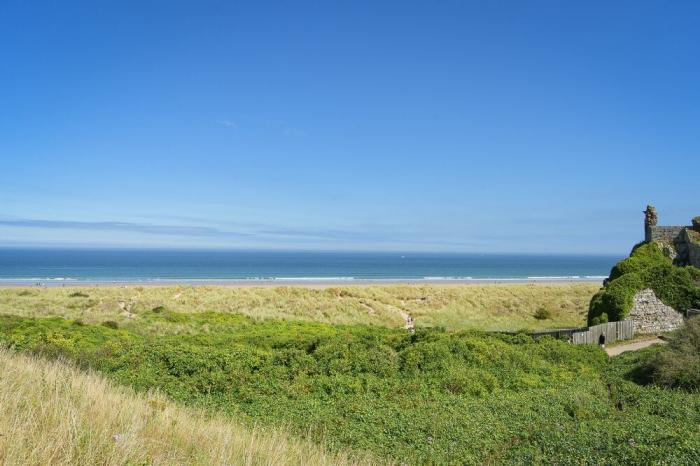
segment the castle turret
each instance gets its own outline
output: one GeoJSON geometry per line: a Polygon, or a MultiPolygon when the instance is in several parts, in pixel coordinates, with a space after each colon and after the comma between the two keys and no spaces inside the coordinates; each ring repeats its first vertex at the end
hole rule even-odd
{"type": "Polygon", "coordinates": [[[648,205],[645,211],[645,241],[648,242],[653,241],[652,228],[658,225],[658,214],[655,207],[651,205],[648,205]]]}

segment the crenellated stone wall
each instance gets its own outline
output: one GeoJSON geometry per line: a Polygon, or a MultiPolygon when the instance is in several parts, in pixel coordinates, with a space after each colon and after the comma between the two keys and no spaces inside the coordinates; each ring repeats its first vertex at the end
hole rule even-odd
{"type": "Polygon", "coordinates": [[[678,328],[683,325],[684,318],[682,313],[667,305],[657,298],[653,290],[649,289],[645,289],[638,292],[634,297],[634,305],[627,318],[635,323],[635,333],[643,334],[667,332],[678,328]]]}

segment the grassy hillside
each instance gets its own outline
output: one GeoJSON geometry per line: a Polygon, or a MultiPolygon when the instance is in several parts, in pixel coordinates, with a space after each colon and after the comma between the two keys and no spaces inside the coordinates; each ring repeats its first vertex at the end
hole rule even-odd
{"type": "Polygon", "coordinates": [[[0,349],[0,464],[7,465],[171,465],[184,464],[275,465],[290,464],[307,465],[358,464],[341,455],[329,454],[314,444],[290,438],[280,431],[258,428],[246,428],[228,418],[203,411],[180,407],[156,392],[136,394],[130,389],[117,386],[98,375],[81,371],[64,363],[49,361],[0,349]]]}
{"type": "Polygon", "coordinates": [[[246,287],[242,288],[181,286],[175,287],[27,288],[0,288],[0,314],[34,317],[58,315],[88,323],[99,323],[109,320],[124,324],[138,321],[141,315],[157,307],[179,312],[199,312],[212,311],[242,314],[257,319],[275,319],[309,320],[333,324],[364,324],[404,327],[406,314],[413,316],[418,327],[442,327],[455,330],[473,329],[494,330],[511,330],[577,326],[585,325],[588,303],[599,286],[585,284],[529,285],[412,286],[404,285],[380,286],[353,286],[316,289],[297,287],[246,287]],[[538,320],[536,314],[546,318],[538,320]]]}
{"type": "Polygon", "coordinates": [[[240,315],[213,312],[183,313],[162,309],[140,312],[139,326],[92,325],[59,318],[30,319],[19,317],[0,317],[0,338],[19,350],[40,354],[48,358],[65,357],[106,374],[111,379],[144,393],[156,387],[175,402],[233,417],[249,425],[286,426],[299,437],[307,437],[335,451],[368,451],[381,458],[408,463],[500,464],[504,463],[619,464],[662,462],[687,465],[700,462],[700,398],[699,394],[638,385],[629,377],[637,362],[624,359],[611,361],[596,347],[574,346],[548,338],[535,341],[525,336],[506,336],[473,332],[449,333],[438,330],[419,330],[413,336],[402,330],[375,326],[338,326],[302,321],[256,320],[240,315]]]}

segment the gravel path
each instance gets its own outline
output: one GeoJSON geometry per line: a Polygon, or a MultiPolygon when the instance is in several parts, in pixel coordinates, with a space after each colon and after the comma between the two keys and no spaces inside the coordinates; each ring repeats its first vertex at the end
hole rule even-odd
{"type": "Polygon", "coordinates": [[[654,338],[652,339],[644,340],[621,345],[620,345],[605,349],[606,353],[610,356],[615,356],[628,351],[633,351],[645,348],[652,345],[659,344],[666,344],[666,341],[659,338],[654,338]]]}

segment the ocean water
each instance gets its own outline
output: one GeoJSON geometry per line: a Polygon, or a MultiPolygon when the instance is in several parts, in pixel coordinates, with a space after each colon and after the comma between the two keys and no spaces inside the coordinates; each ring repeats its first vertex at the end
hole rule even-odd
{"type": "Polygon", "coordinates": [[[602,280],[620,258],[613,256],[544,255],[518,254],[454,254],[396,253],[299,252],[131,250],[5,249],[0,249],[0,283],[129,282],[171,282],[280,281],[385,280],[389,281],[490,280],[558,280],[579,279],[602,280]]]}

